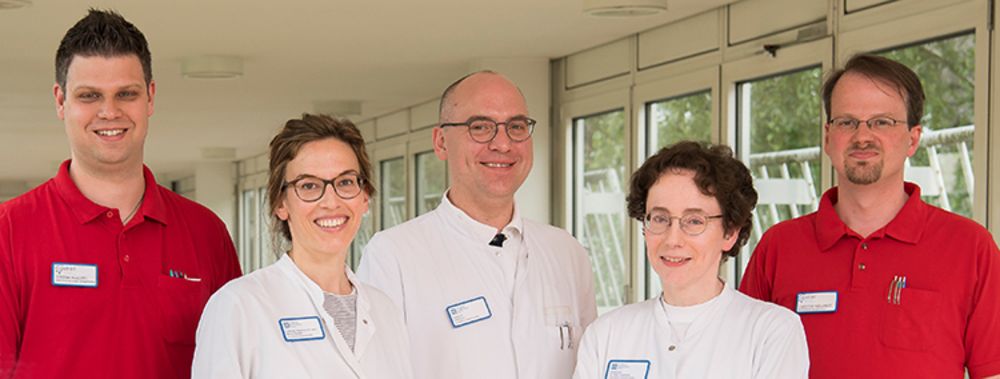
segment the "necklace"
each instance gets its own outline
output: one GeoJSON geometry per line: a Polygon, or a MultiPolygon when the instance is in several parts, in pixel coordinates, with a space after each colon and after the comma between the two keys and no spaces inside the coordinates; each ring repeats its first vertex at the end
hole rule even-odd
{"type": "Polygon", "coordinates": [[[141,205],[144,199],[145,191],[146,190],[144,190],[140,197],[140,198],[131,211],[122,221],[123,225],[128,223],[134,216],[137,212],[141,205]]]}

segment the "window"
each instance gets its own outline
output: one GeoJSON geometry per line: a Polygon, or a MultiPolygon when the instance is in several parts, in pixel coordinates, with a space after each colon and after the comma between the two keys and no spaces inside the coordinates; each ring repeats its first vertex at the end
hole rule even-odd
{"type": "Polygon", "coordinates": [[[380,166],[381,194],[380,198],[381,208],[381,229],[383,230],[401,223],[406,219],[405,185],[406,175],[404,162],[404,158],[400,157],[381,161],[380,166]]]}
{"type": "Polygon", "coordinates": [[[589,252],[595,275],[595,289],[598,307],[603,310],[623,305],[625,301],[625,287],[628,282],[626,258],[627,245],[625,199],[627,177],[624,148],[626,144],[625,113],[622,109],[610,112],[574,119],[573,125],[575,162],[574,167],[574,192],[575,196],[574,229],[579,240],[589,252]]]}
{"type": "Polygon", "coordinates": [[[765,230],[778,222],[799,216],[817,209],[820,190],[820,147],[822,142],[821,67],[814,67],[769,77],[737,83],[737,122],[742,141],[749,141],[749,166],[759,196],[758,204],[754,212],[753,229],[747,248],[737,261],[740,274],[749,260],[748,255],[765,230]]]}
{"type": "Polygon", "coordinates": [[[445,162],[437,158],[433,151],[430,151],[416,154],[415,162],[416,166],[416,215],[421,215],[436,208],[440,202],[447,185],[446,166],[445,162]]]}
{"type": "Polygon", "coordinates": [[[975,39],[973,33],[957,36],[888,50],[879,54],[903,63],[915,71],[920,78],[926,95],[924,116],[921,121],[923,131],[919,149],[909,160],[905,172],[907,180],[915,182],[921,187],[922,198],[929,203],[972,218],[974,178],[973,161],[975,70],[975,39]]]}
{"type": "Polygon", "coordinates": [[[649,125],[648,138],[650,145],[650,156],[661,148],[683,140],[710,142],[712,133],[711,128],[711,92],[707,90],[696,93],[646,104],[649,125]]]}

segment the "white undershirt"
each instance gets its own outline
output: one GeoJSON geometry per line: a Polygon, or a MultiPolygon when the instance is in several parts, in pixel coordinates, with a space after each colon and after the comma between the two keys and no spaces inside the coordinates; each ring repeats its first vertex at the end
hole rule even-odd
{"type": "Polygon", "coordinates": [[[666,315],[667,320],[676,339],[675,342],[679,343],[684,340],[686,332],[692,323],[707,310],[711,308],[717,301],[720,297],[721,293],[703,303],[690,306],[676,306],[668,304],[661,294],[660,303],[666,315]]]}

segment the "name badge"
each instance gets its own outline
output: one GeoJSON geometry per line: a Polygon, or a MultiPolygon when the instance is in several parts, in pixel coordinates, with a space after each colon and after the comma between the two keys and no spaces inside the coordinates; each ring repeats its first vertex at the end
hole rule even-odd
{"type": "Polygon", "coordinates": [[[823,313],[831,313],[836,312],[838,301],[838,291],[823,291],[821,292],[802,292],[797,295],[796,312],[800,314],[823,313]]]}
{"type": "Polygon", "coordinates": [[[90,264],[63,263],[55,262],[52,265],[52,286],[58,286],[81,287],[96,288],[98,285],[98,265],[90,264]]]}
{"type": "Polygon", "coordinates": [[[458,328],[480,321],[488,319],[493,315],[484,296],[480,296],[475,298],[451,305],[446,308],[448,316],[453,328],[458,328]]]}
{"type": "Polygon", "coordinates": [[[314,340],[320,340],[325,339],[325,332],[320,319],[318,316],[311,316],[309,317],[285,318],[279,320],[279,324],[283,337],[286,342],[296,342],[314,340]]]}
{"type": "Polygon", "coordinates": [[[650,367],[650,361],[646,360],[610,360],[607,367],[605,379],[647,379],[650,367]]]}

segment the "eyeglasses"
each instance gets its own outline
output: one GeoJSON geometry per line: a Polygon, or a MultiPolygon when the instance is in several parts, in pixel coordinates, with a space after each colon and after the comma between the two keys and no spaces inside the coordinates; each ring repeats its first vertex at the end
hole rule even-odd
{"type": "Polygon", "coordinates": [[[473,117],[465,122],[459,123],[442,123],[439,127],[467,126],[470,137],[478,143],[490,143],[496,136],[500,125],[506,125],[505,130],[506,134],[511,141],[518,142],[523,142],[531,137],[536,121],[533,119],[525,117],[515,117],[510,119],[505,122],[497,122],[491,119],[482,117],[473,117]]]}
{"type": "Polygon", "coordinates": [[[906,121],[898,120],[888,117],[876,117],[865,120],[861,120],[847,117],[840,117],[828,121],[828,125],[831,126],[834,131],[841,132],[852,132],[858,129],[861,123],[865,123],[871,131],[878,132],[885,131],[899,123],[906,123],[906,121]]]}
{"type": "Polygon", "coordinates": [[[647,233],[656,234],[660,234],[665,232],[672,226],[674,218],[678,220],[681,230],[689,236],[697,236],[705,232],[709,220],[716,219],[721,219],[723,215],[710,216],[698,213],[687,214],[682,216],[671,216],[664,212],[653,212],[646,215],[643,221],[643,228],[647,233]]]}
{"type": "Polygon", "coordinates": [[[327,180],[308,175],[300,177],[291,181],[285,182],[282,187],[283,190],[289,186],[293,187],[295,193],[298,198],[305,202],[314,202],[319,200],[324,196],[327,185],[331,185],[338,196],[345,200],[353,199],[361,193],[363,184],[365,180],[358,173],[345,173],[331,180],[327,180]]]}

